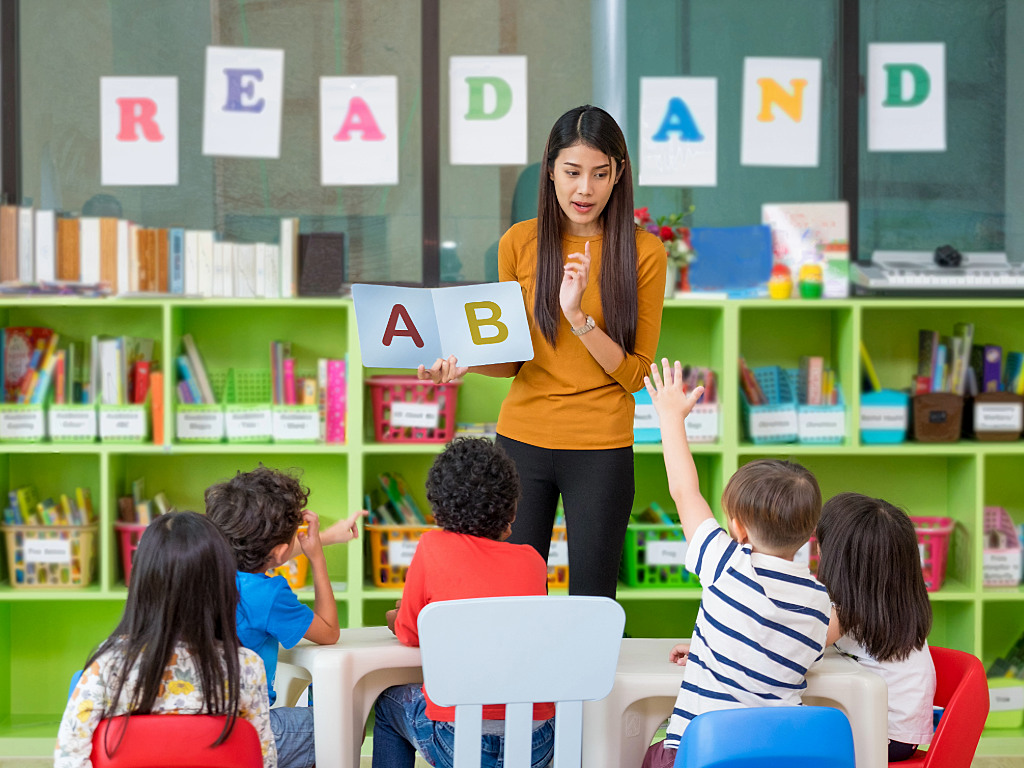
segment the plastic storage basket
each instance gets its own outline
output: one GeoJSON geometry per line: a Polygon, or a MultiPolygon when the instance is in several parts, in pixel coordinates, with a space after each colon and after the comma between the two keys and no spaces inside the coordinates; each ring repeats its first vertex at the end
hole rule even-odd
{"type": "Polygon", "coordinates": [[[272,389],[271,374],[268,369],[232,369],[227,371],[224,387],[225,432],[228,442],[269,442],[272,438],[272,389]]]}
{"type": "Polygon", "coordinates": [[[300,554],[275,569],[268,571],[266,575],[273,577],[279,575],[283,577],[288,581],[289,585],[292,590],[297,590],[305,586],[307,578],[309,565],[308,558],[304,555],[300,554]]]}
{"type": "Polygon", "coordinates": [[[567,541],[566,527],[562,526],[553,526],[552,535],[552,547],[549,553],[547,574],[547,582],[550,587],[567,588],[569,583],[569,574],[567,545],[563,543],[567,541]],[[564,549],[564,559],[559,551],[564,549]]]}
{"type": "Polygon", "coordinates": [[[860,434],[862,444],[898,444],[906,440],[910,416],[910,399],[907,393],[891,390],[884,390],[876,392],[864,393],[861,396],[860,421],[860,434]]]}
{"type": "Polygon", "coordinates": [[[419,540],[424,533],[437,527],[433,526],[384,525],[369,524],[364,527],[368,537],[370,552],[368,564],[372,581],[378,587],[400,588],[404,586],[406,574],[419,540]]]}
{"type": "Polygon", "coordinates": [[[96,539],[98,525],[85,526],[0,526],[5,536],[10,584],[16,588],[85,587],[91,583],[96,561],[96,539]]]}
{"type": "MultiPolygon", "coordinates": [[[[845,439],[845,423],[846,405],[841,385],[836,381],[837,403],[825,405],[807,405],[797,402],[798,426],[798,439],[801,444],[841,444],[845,439]]],[[[799,370],[786,370],[793,392],[798,392],[799,370]]]]}
{"type": "Polygon", "coordinates": [[[149,525],[141,523],[134,523],[118,522],[114,524],[114,529],[118,536],[123,570],[126,587],[130,582],[130,576],[135,553],[139,545],[143,533],[149,525]]]}
{"type": "Polygon", "coordinates": [[[795,391],[786,372],[780,366],[768,366],[752,370],[768,402],[766,405],[751,406],[741,388],[741,409],[747,436],[754,444],[787,443],[796,441],[798,437],[798,421],[795,391]]]}
{"type": "Polygon", "coordinates": [[[380,376],[367,379],[367,385],[370,390],[375,428],[375,439],[379,442],[418,443],[447,443],[455,436],[458,391],[459,383],[437,385],[406,376],[380,376]]]}
{"type": "Polygon", "coordinates": [[[682,531],[678,525],[638,524],[632,523],[627,529],[620,569],[620,578],[627,586],[642,588],[700,588],[697,576],[688,571],[682,563],[685,555],[685,539],[682,531]]]}

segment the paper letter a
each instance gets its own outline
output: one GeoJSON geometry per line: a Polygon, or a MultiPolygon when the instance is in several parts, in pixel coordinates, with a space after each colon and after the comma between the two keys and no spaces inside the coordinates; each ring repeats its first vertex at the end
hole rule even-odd
{"type": "Polygon", "coordinates": [[[353,132],[361,132],[363,141],[382,141],[386,138],[381,131],[367,103],[361,97],[353,97],[350,102],[347,114],[341,127],[337,134],[333,137],[334,141],[349,141],[353,132]]]}
{"type": "Polygon", "coordinates": [[[404,306],[400,304],[395,304],[393,308],[384,334],[382,342],[384,346],[390,346],[393,339],[397,336],[401,336],[408,337],[412,339],[417,348],[424,348],[424,343],[409,314],[404,306]],[[401,330],[397,326],[399,318],[403,321],[405,327],[401,330]]]}

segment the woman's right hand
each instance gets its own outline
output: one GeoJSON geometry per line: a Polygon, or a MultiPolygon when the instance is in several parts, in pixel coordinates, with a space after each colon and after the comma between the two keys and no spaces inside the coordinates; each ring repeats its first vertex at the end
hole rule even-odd
{"type": "Polygon", "coordinates": [[[417,375],[418,379],[424,381],[431,381],[435,384],[445,384],[464,377],[468,371],[469,367],[458,367],[457,358],[453,355],[446,359],[439,358],[429,370],[422,365],[418,366],[417,375]]]}

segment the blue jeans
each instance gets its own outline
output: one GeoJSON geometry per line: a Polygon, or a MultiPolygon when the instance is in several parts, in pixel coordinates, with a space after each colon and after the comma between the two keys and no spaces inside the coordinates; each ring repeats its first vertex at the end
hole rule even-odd
{"type": "Polygon", "coordinates": [[[315,753],[313,711],[313,707],[281,707],[270,710],[270,724],[274,736],[278,757],[278,768],[311,768],[315,763],[315,753]]]}
{"type": "MultiPolygon", "coordinates": [[[[373,768],[413,768],[417,749],[429,764],[438,768],[452,768],[454,761],[454,728],[453,723],[434,721],[426,716],[426,701],[420,683],[389,687],[378,698],[375,705],[372,763],[373,768]]],[[[543,768],[549,764],[553,756],[554,736],[553,720],[533,731],[531,768],[543,768]]],[[[483,735],[481,768],[502,768],[504,735],[483,735]]]]}

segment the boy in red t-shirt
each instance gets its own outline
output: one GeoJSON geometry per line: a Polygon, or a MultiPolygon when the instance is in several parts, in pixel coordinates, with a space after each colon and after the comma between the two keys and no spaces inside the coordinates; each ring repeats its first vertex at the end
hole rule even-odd
{"type": "MultiPolygon", "coordinates": [[[[419,613],[429,602],[488,597],[545,595],[547,591],[547,565],[532,546],[507,544],[522,489],[516,467],[504,451],[489,440],[460,438],[452,442],[436,459],[427,478],[427,494],[436,522],[442,530],[426,532],[421,538],[406,577],[404,593],[398,608],[388,613],[388,624],[404,645],[419,646],[417,623],[419,613]]],[[[454,737],[454,708],[442,708],[430,702],[420,684],[389,687],[376,700],[372,768],[413,768],[417,748],[431,765],[449,768],[453,765],[454,737]]],[[[484,706],[481,768],[494,768],[503,755],[504,706],[484,706]]],[[[546,766],[553,756],[554,704],[535,704],[532,758],[532,768],[546,766]]]]}

